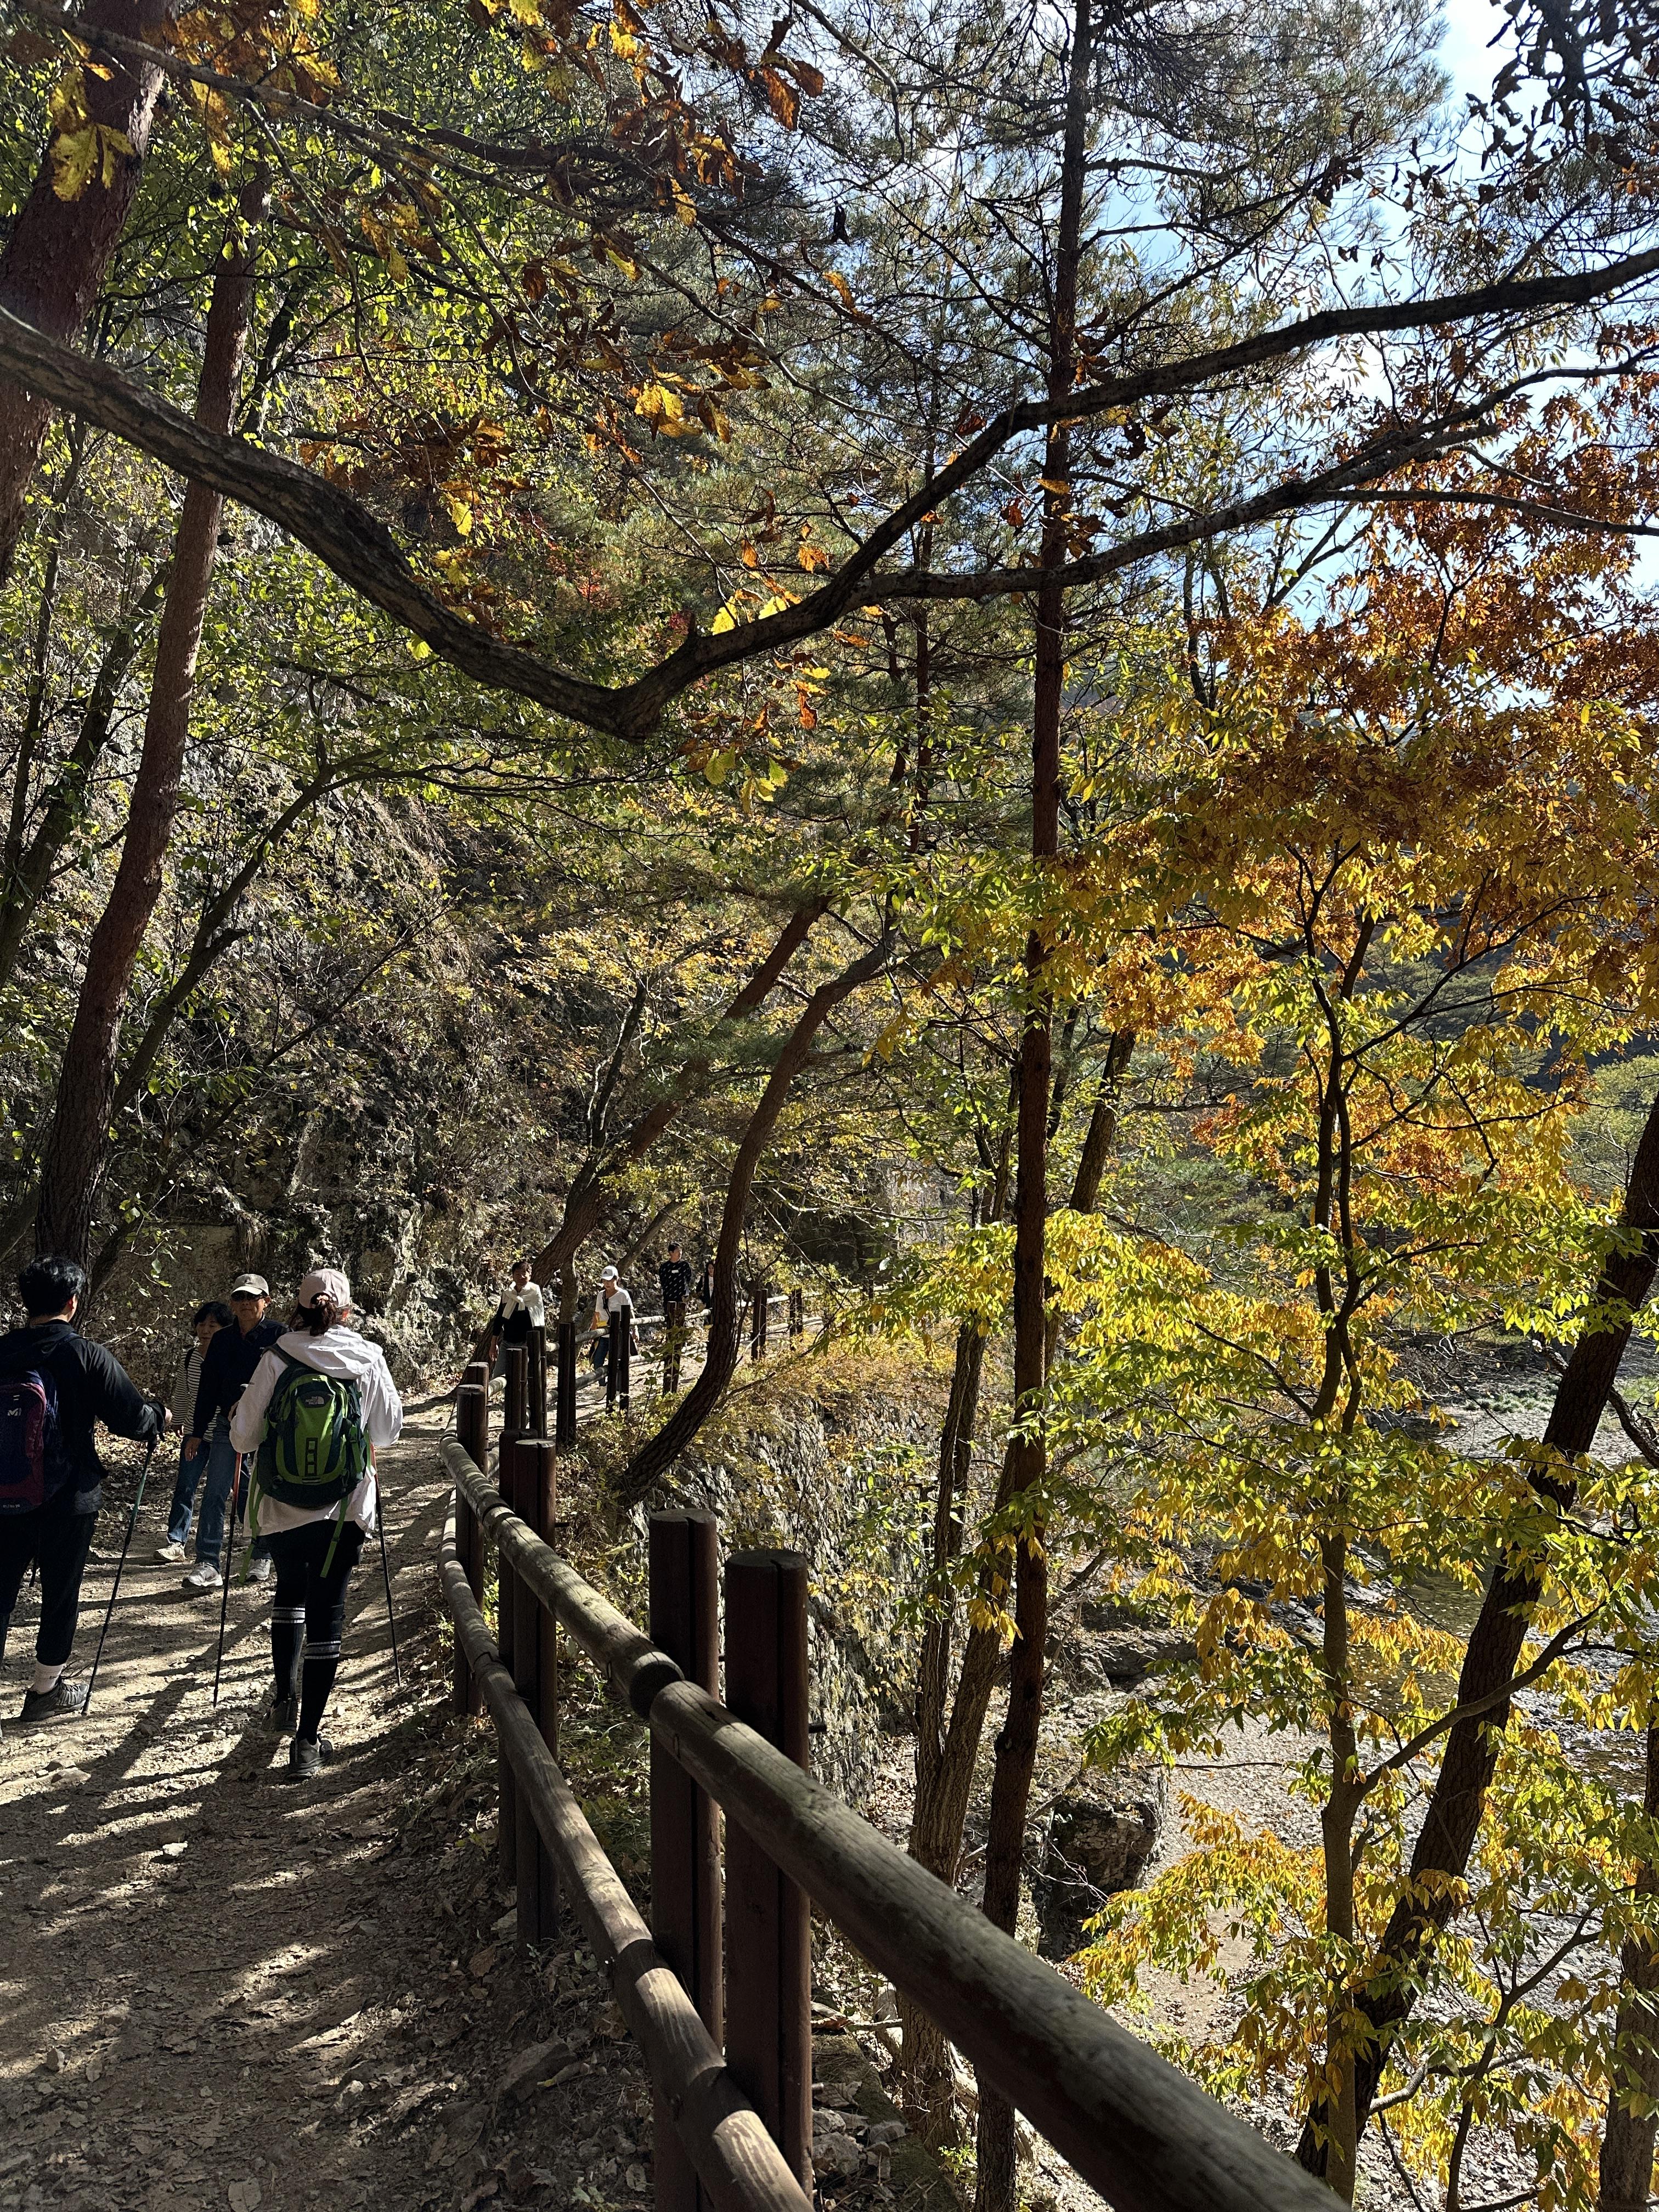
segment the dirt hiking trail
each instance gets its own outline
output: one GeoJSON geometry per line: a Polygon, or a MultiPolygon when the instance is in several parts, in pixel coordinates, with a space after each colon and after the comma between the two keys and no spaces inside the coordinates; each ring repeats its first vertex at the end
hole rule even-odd
{"type": "MultiPolygon", "coordinates": [[[[448,1494],[435,1451],[449,1409],[419,1412],[381,1462],[404,1686],[395,1684],[379,1545],[368,1546],[349,1589],[343,1663],[325,1724],[335,1756],[309,1785],[287,1782],[287,1745],[261,1730],[270,1693],[268,1586],[233,1586],[218,1708],[210,1704],[220,1599],[183,1592],[180,1567],[156,1565],[177,1453],[168,1438],[152,1468],[88,1716],[25,1729],[15,1721],[32,1668],[35,1598],[19,1601],[0,1693],[0,2211],[190,2212],[190,2208],[474,2207],[495,2199],[556,2207],[644,2205],[650,2188],[650,2099],[643,2069],[592,1960],[573,1933],[535,1955],[517,1952],[495,1865],[491,1738],[449,1716],[446,1666],[435,1643],[435,1552],[448,1494]]],[[[136,1462],[107,1483],[70,1673],[88,1672],[136,1485],[136,1462]]]]}

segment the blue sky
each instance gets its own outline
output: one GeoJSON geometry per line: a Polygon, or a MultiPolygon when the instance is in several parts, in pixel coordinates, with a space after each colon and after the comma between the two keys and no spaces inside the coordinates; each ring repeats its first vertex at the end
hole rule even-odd
{"type": "Polygon", "coordinates": [[[1502,9],[1485,0],[1449,0],[1445,11],[1445,32],[1440,51],[1441,59],[1453,82],[1454,93],[1473,92],[1482,94],[1489,89],[1494,72],[1494,56],[1486,51],[1489,41],[1507,20],[1502,9]]]}

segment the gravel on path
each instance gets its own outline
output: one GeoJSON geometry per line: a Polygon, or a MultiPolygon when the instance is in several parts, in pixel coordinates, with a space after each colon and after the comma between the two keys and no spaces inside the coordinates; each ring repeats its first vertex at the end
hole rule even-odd
{"type": "MultiPolygon", "coordinates": [[[[219,1705],[210,1702],[220,1601],[183,1592],[180,1567],[153,1564],[171,1486],[158,1454],[119,1593],[91,1712],[82,1720],[23,1729],[14,1722],[32,1662],[33,1603],[19,1605],[0,1696],[0,2212],[71,2206],[92,2212],[373,2207],[473,2207],[496,2198],[555,2206],[645,2204],[650,2188],[649,2087],[601,1977],[575,1936],[533,1954],[517,1950],[495,1864],[493,1762],[486,1726],[450,1717],[432,1568],[447,1496],[434,1446],[447,1411],[437,1407],[382,1457],[404,1685],[394,1684],[379,1546],[368,1547],[349,1591],[343,1662],[327,1721],[335,1755],[313,1784],[289,1784],[285,1744],[261,1732],[270,1694],[269,1587],[233,1587],[219,1705]]],[[[88,1670],[137,1469],[112,1478],[70,1673],[88,1670]]]]}

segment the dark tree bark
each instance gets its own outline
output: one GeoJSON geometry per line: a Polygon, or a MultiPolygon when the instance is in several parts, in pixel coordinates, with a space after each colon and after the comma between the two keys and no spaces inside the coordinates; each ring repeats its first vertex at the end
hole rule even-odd
{"type": "MultiPolygon", "coordinates": [[[[947,1613],[942,1625],[929,1623],[919,1677],[917,1785],[908,1847],[909,1855],[949,1885],[957,1880],[975,1769],[1000,1657],[1000,1640],[993,1630],[969,1628],[947,1724],[944,1711],[951,1625],[947,1613]]],[[[902,1999],[906,2112],[917,2132],[937,2142],[951,2134],[951,2075],[945,2040],[928,2018],[902,1999]]],[[[1093,1212],[1116,1132],[1121,1087],[1136,1042],[1133,1030],[1112,1034],[1070,1198],[1073,1211],[1093,1212]]],[[[947,1448],[958,1454],[964,1479],[972,1413],[958,1411],[955,1382],[940,1450],[941,1485],[947,1448]]],[[[1001,1512],[1014,1494],[1018,1468],[1012,1443],[1005,1456],[992,1510],[1001,1512]]],[[[1045,1368],[1053,1353],[1058,1317],[1045,1316],[1045,1368]]],[[[1002,1593],[987,1576],[981,1594],[993,1599],[1002,1593]]]]}
{"type": "Polygon", "coordinates": [[[107,641],[83,710],[75,743],[44,794],[39,822],[27,836],[27,762],[20,760],[7,842],[3,884],[0,884],[0,986],[12,980],[29,924],[50,883],[59,856],[83,814],[92,775],[109,740],[122,687],[143,647],[153,616],[164,599],[171,563],[159,569],[107,641]]]}
{"type": "MultiPolygon", "coordinates": [[[[107,903],[91,939],[76,1012],[65,1051],[53,1120],[44,1150],[35,1231],[37,1249],[65,1251],[86,1263],[91,1255],[97,1196],[106,1162],[122,1015],[138,951],[161,894],[165,859],[176,815],[203,621],[216,556],[222,501],[218,494],[192,481],[185,489],[158,640],[149,708],[122,854],[107,903]]],[[[213,280],[198,402],[198,419],[213,429],[225,428],[232,416],[252,307],[256,231],[266,190],[262,177],[246,187],[213,280]]]]}
{"type": "MultiPolygon", "coordinates": [[[[883,571],[881,565],[936,507],[975,477],[1012,441],[1051,422],[1062,408],[1070,420],[1085,420],[1149,399],[1202,388],[1342,336],[1419,329],[1596,301],[1659,270],[1659,248],[1551,278],[1508,281],[1430,299],[1327,310],[1225,346],[1078,387],[1060,402],[1047,398],[1006,407],[878,526],[828,581],[785,610],[722,633],[696,631],[651,670],[617,688],[569,675],[449,609],[423,586],[389,532],[362,502],[315,472],[248,443],[211,434],[109,366],[93,362],[0,306],[0,373],[275,520],[361,593],[482,684],[536,700],[586,726],[635,742],[652,736],[669,703],[701,678],[817,635],[856,606],[902,598],[975,600],[1030,592],[1030,569],[883,571]]],[[[1064,589],[1098,581],[1163,552],[1207,542],[1253,524],[1347,497],[1447,448],[1452,431],[1428,423],[1414,443],[1394,429],[1310,477],[1285,481],[1196,515],[1130,535],[1109,550],[1067,562],[1058,575],[1064,589]]],[[[1460,416],[1455,436],[1466,438],[1470,424],[1460,416]]]]}
{"type": "MultiPolygon", "coordinates": [[[[1351,1993],[1352,2008],[1368,2022],[1369,2038],[1355,2061],[1355,2126],[1362,2133],[1398,2027],[1409,2017],[1432,1954],[1457,1908],[1457,1893],[1475,1841],[1510,1709],[1510,1690],[1528,1626],[1544,1589],[1547,1565],[1542,1551],[1515,1559],[1492,1578],[1466,1649],[1458,1688],[1457,1705],[1474,1710],[1451,1729],[1404,1885],[1364,1982],[1351,1993]]],[[[1543,1443],[1568,1459],[1588,1452],[1609,1402],[1636,1313],[1650,1293],[1659,1263],[1659,1103],[1655,1099],[1635,1154],[1622,1215],[1625,1229],[1640,1233],[1633,1248],[1610,1255],[1597,1282],[1590,1314],[1561,1375],[1543,1443]]],[[[1297,2154],[1304,2168],[1322,2175],[1326,2166],[1325,2108],[1316,2104],[1305,2125],[1297,2154]]],[[[1577,1492],[1570,1474],[1534,1475],[1538,1494],[1559,1511],[1570,1511],[1577,1492]]]]}
{"type": "Polygon", "coordinates": [[[742,1314],[738,1277],[741,1239],[756,1171],[797,1076],[808,1060],[815,1038],[834,1009],[878,972],[889,957],[889,940],[885,933],[874,948],[812,993],[777,1059],[738,1146],[725,1200],[714,1263],[714,1291],[704,1364],[696,1380],[665,1424],[634,1454],[619,1480],[620,1495],[629,1504],[640,1500],[688,1445],[725,1393],[738,1364],[742,1314]]]}
{"type": "MultiPolygon", "coordinates": [[[[1628,2100],[1632,2094],[1650,2107],[1659,2102],[1659,1954],[1644,1935],[1637,1934],[1624,1944],[1621,1957],[1623,1979],[1616,2027],[1614,2075],[1600,2160],[1598,2212],[1647,2212],[1650,2197],[1659,2112],[1632,2110],[1628,2100]]],[[[1650,1723],[1647,1731],[1644,1819],[1659,1821],[1659,1726],[1650,1723]]],[[[1649,1856],[1638,1866],[1633,1891],[1638,1901],[1659,1899],[1659,1865],[1649,1856]]]]}
{"type": "MultiPolygon", "coordinates": [[[[118,133],[131,150],[108,138],[100,141],[88,179],[73,198],[58,196],[51,142],[0,259],[0,306],[59,342],[78,342],[103,285],[136,194],[162,81],[159,68],[126,62],[94,46],[92,58],[108,76],[87,70],[83,78],[88,122],[96,131],[118,133]]],[[[48,401],[15,384],[0,383],[0,584],[6,580],[25,519],[27,497],[52,411],[48,401]]],[[[78,12],[80,25],[138,39],[167,11],[155,0],[91,0],[78,12]]]]}
{"type": "MultiPolygon", "coordinates": [[[[996,1746],[982,1899],[985,1917],[1012,1935],[1017,1924],[1024,1868],[1026,1821],[1042,1715],[1047,1634],[1048,1571],[1042,1497],[1047,1466],[1043,1409],[1049,1342],[1046,1268],[1048,1124],[1052,1072],[1052,1000],[1043,933],[1034,923],[1024,955],[1026,1000],[1018,1066],[1013,1280],[1013,1384],[1015,1426],[1010,1449],[1012,1492],[1031,1499],[1031,1528],[1018,1546],[1009,1703],[996,1746]]],[[[1036,604],[1032,749],[1034,895],[1059,850],[1060,743],[1064,700],[1066,603],[1061,573],[1069,556],[1071,433],[1063,416],[1049,425],[1042,472],[1044,508],[1036,604]]],[[[1091,0],[1076,0],[1070,53],[1048,349],[1048,399],[1062,400],[1076,383],[1076,318],[1081,253],[1092,40],[1091,0]]],[[[1016,2139],[1014,2108],[981,2080],[978,2120],[976,2212],[1015,2212],[1016,2139]]]]}

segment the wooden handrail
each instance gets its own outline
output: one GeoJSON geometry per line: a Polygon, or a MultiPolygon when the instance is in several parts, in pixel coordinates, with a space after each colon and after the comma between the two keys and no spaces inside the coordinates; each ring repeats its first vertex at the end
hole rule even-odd
{"type": "Polygon", "coordinates": [[[1120,2212],[1332,2212],[1330,2191],[907,1855],[682,1674],[678,1667],[504,1507],[459,1443],[445,1439],[443,1462],[514,1572],[598,1664],[614,1695],[644,1719],[672,1757],[828,1915],[867,1960],[933,2017],[988,2081],[1017,2106],[1120,2212]]]}
{"type": "Polygon", "coordinates": [[[613,1991],[700,2178],[719,2212],[811,2212],[811,2206],[753,2108],[743,2099],[696,2010],[652,1942],[650,1935],[543,1741],[492,1641],[455,1549],[455,1520],[451,1513],[439,1553],[441,1588],[457,1632],[543,1838],[594,1953],[609,1972],[613,1991]]]}

